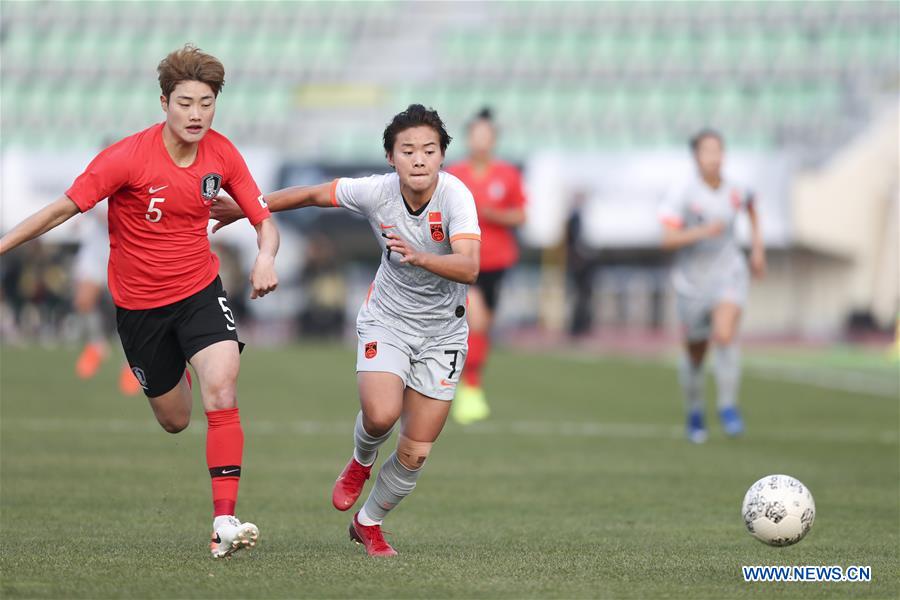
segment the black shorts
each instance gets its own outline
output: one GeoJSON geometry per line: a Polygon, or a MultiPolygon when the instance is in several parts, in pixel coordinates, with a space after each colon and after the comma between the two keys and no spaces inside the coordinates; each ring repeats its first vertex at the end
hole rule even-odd
{"type": "Polygon", "coordinates": [[[506,272],[505,268],[500,270],[488,271],[480,272],[477,280],[474,285],[480,290],[490,311],[495,313],[499,298],[499,292],[500,284],[506,272]]]}
{"type": "Polygon", "coordinates": [[[131,310],[117,307],[117,328],[129,365],[148,397],[157,397],[171,390],[177,385],[185,371],[187,361],[199,351],[215,343],[226,340],[234,340],[243,348],[238,339],[233,313],[227,304],[227,295],[218,276],[207,287],[186,298],[169,305],[145,310],[131,310]]]}

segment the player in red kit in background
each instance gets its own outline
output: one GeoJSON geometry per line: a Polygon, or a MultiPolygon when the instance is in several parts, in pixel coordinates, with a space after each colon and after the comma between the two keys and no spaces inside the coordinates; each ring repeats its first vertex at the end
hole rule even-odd
{"type": "Polygon", "coordinates": [[[459,423],[466,424],[487,418],[490,412],[481,384],[482,371],[490,350],[490,331],[499,298],[499,288],[504,275],[518,260],[518,246],[513,230],[525,222],[525,199],[520,172],[512,165],[496,159],[493,155],[497,137],[497,130],[491,109],[483,108],[468,125],[468,158],[450,167],[446,170],[464,182],[474,196],[482,233],[481,258],[481,270],[477,283],[469,288],[468,322],[469,326],[468,357],[457,394],[452,406],[452,417],[459,423]]]}
{"type": "Polygon", "coordinates": [[[185,363],[190,363],[199,379],[202,400],[208,421],[206,456],[212,483],[214,516],[211,552],[217,559],[255,544],[260,533],[255,525],[238,521],[234,516],[242,459],[244,437],[237,406],[236,389],[241,347],[232,313],[218,274],[219,260],[211,251],[207,231],[211,205],[222,188],[236,200],[257,232],[259,252],[250,276],[253,299],[275,290],[278,280],[273,266],[280,239],[264,200],[240,153],[226,137],[211,129],[218,94],[224,84],[224,67],[216,58],[188,44],[160,61],[158,70],[165,121],[119,141],[101,152],[60,198],[20,223],[0,240],[0,255],[41,235],[108,197],[110,250],[107,281],[117,310],[117,329],[129,363],[161,427],[174,434],[189,426],[192,406],[191,382],[185,363]]]}

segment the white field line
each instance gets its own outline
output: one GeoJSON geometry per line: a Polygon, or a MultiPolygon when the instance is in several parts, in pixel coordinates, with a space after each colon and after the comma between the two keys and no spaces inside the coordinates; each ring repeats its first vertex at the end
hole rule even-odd
{"type": "MultiPolygon", "coordinates": [[[[493,435],[577,438],[635,439],[659,439],[670,440],[683,438],[683,430],[681,426],[639,423],[569,422],[539,421],[494,421],[446,431],[444,436],[473,435],[493,435]]],[[[1,427],[5,433],[22,432],[38,433],[139,434],[159,434],[163,430],[151,419],[144,421],[119,419],[3,418],[1,427]]],[[[900,443],[900,431],[887,429],[869,430],[858,428],[797,428],[752,429],[747,436],[749,440],[788,442],[812,442],[895,445],[900,443]]],[[[249,420],[243,424],[248,435],[263,435],[336,436],[352,438],[352,418],[345,422],[333,421],[283,421],[249,420]]],[[[205,435],[206,430],[201,419],[186,430],[190,435],[205,435]]]]}
{"type": "MultiPolygon", "coordinates": [[[[840,368],[808,367],[781,364],[767,360],[749,359],[744,362],[744,376],[768,381],[804,385],[821,389],[842,391],[871,397],[886,398],[900,402],[900,365],[893,381],[890,375],[877,375],[861,371],[840,368]]],[[[567,352],[553,353],[559,358],[576,362],[593,364],[610,360],[609,356],[567,352]]],[[[671,359],[629,357],[616,355],[613,359],[633,364],[661,363],[676,368],[671,359]]],[[[711,365],[707,365],[707,371],[711,373],[712,369],[711,365]]]]}
{"type": "Polygon", "coordinates": [[[883,377],[878,377],[864,372],[841,370],[826,370],[819,368],[808,368],[781,366],[770,364],[751,364],[747,366],[750,375],[762,380],[800,384],[827,390],[836,390],[865,395],[882,397],[900,401],[900,375],[892,382],[883,377]]]}

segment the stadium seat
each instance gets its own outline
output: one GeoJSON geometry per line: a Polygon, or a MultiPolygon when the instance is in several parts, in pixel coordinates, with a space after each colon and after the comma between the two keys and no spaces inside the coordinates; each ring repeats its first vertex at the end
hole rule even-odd
{"type": "MultiPolygon", "coordinates": [[[[414,16],[406,3],[389,0],[366,2],[232,2],[212,4],[192,1],[162,5],[143,2],[7,2],[3,9],[4,143],[71,144],[79,135],[59,136],[58,129],[72,123],[105,123],[96,113],[117,115],[114,127],[123,131],[159,117],[154,84],[156,63],[169,52],[189,41],[220,57],[228,69],[221,121],[242,134],[239,142],[268,144],[273,130],[291,145],[303,126],[294,117],[296,87],[358,85],[385,89],[380,109],[386,113],[415,100],[436,106],[450,123],[460,124],[483,103],[493,104],[506,128],[502,144],[520,158],[531,148],[563,139],[573,146],[680,142],[684,132],[705,123],[727,128],[734,139],[756,146],[785,137],[788,120],[793,134],[811,144],[836,135],[850,95],[897,87],[896,3],[748,2],[679,3],[473,2],[463,14],[439,4],[420,5],[414,16]],[[411,37],[412,53],[398,51],[397,28],[413,17],[420,35],[411,37]],[[58,95],[50,118],[41,115],[51,104],[42,94],[58,95]],[[16,135],[27,125],[28,135],[16,135]]],[[[371,119],[371,102],[341,109],[349,131],[336,142],[331,160],[368,154],[356,124],[371,119]]],[[[306,140],[292,150],[302,153],[319,145],[306,140]]]]}

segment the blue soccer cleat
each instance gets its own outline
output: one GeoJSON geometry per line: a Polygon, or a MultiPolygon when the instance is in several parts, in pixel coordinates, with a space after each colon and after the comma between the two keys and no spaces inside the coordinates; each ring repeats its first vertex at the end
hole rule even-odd
{"type": "Polygon", "coordinates": [[[723,428],[727,436],[732,437],[736,437],[742,435],[744,432],[744,424],[739,410],[735,407],[727,407],[720,410],[719,415],[723,428]]]}
{"type": "Polygon", "coordinates": [[[704,416],[702,411],[692,411],[688,413],[686,431],[688,440],[693,443],[698,444],[704,443],[707,439],[708,436],[704,421],[704,416]]]}

